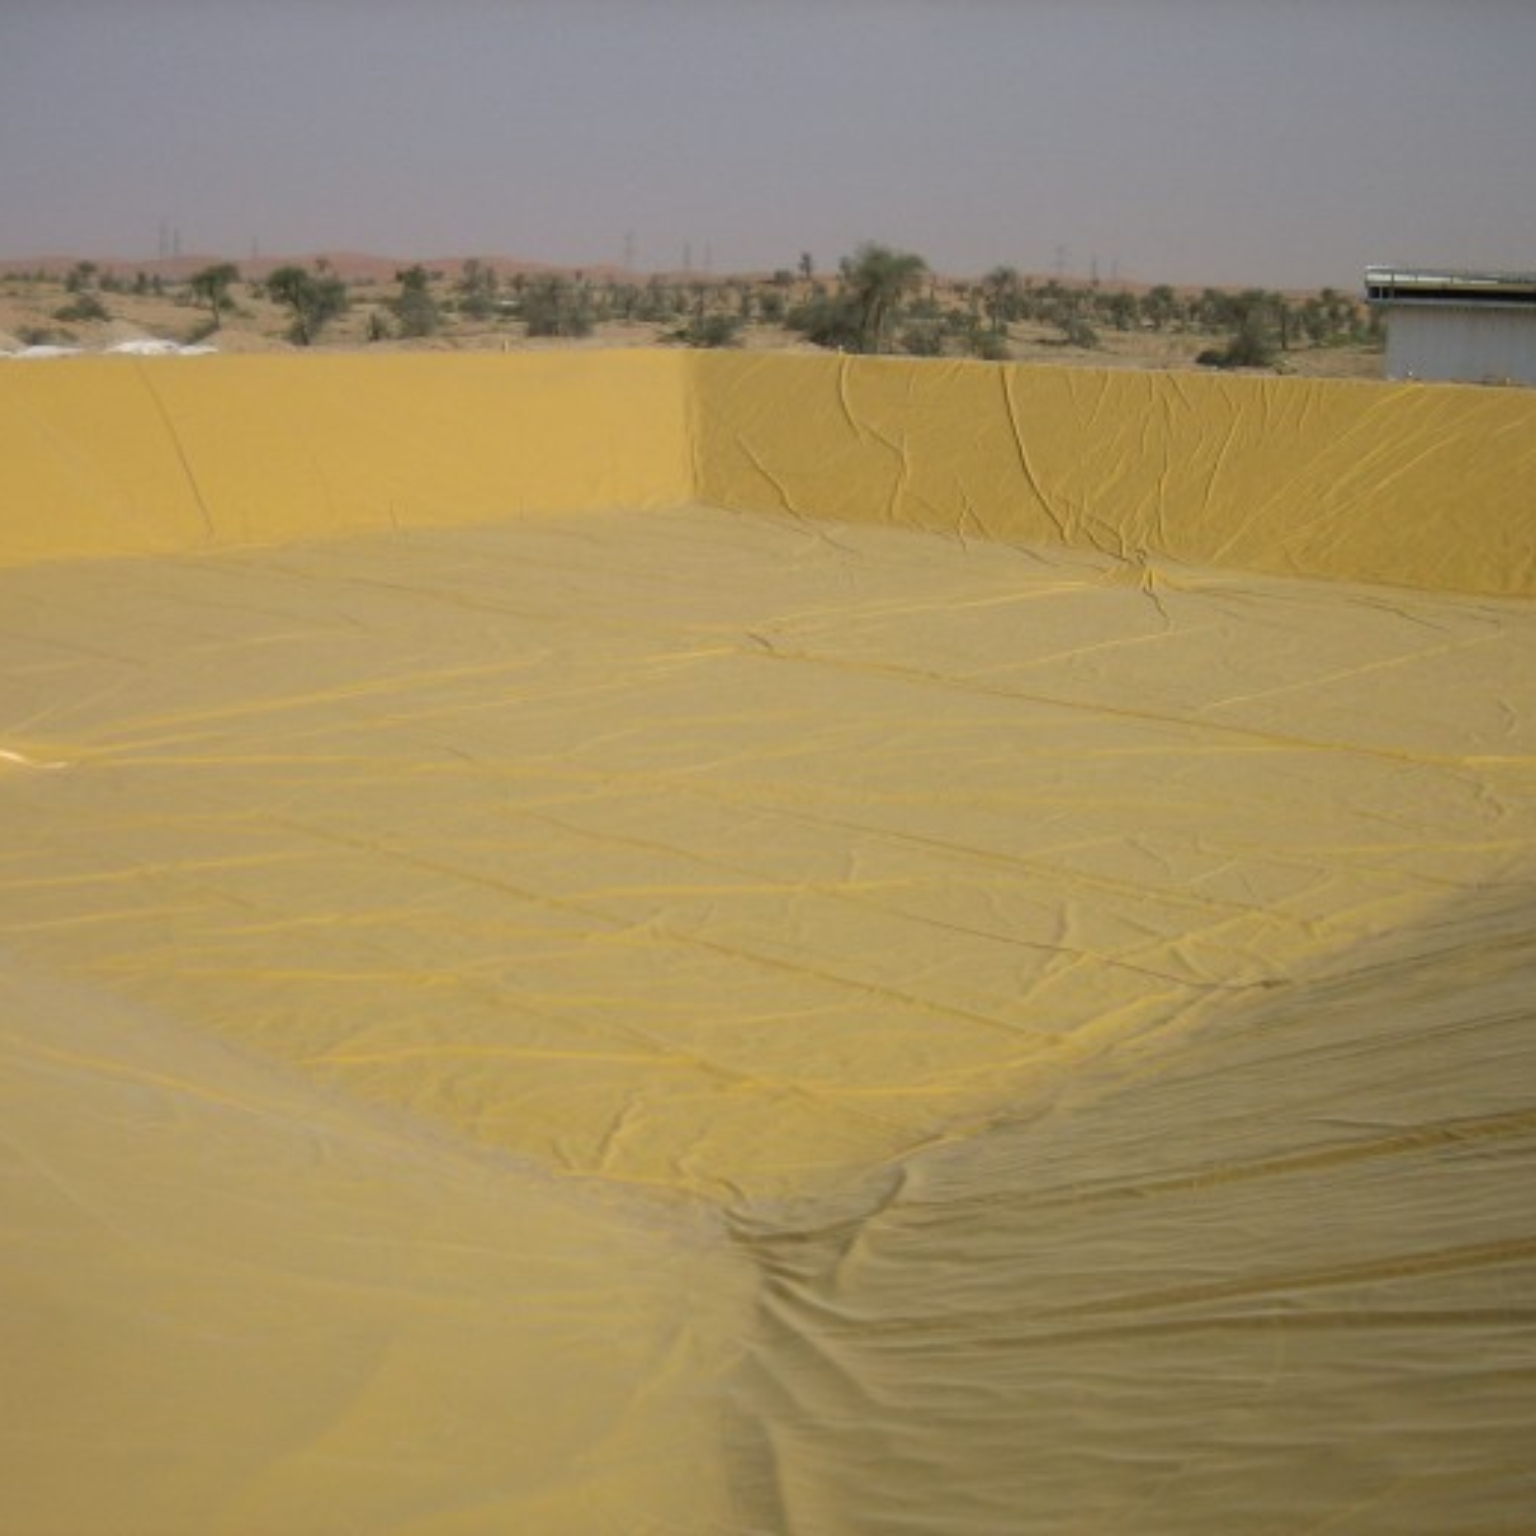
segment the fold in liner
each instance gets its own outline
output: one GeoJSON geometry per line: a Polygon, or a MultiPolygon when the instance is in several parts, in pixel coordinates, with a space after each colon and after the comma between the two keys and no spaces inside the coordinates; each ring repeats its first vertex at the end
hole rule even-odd
{"type": "Polygon", "coordinates": [[[1517,1529],[1529,1507],[1536,1245],[1532,1224],[1536,619],[1531,610],[1534,401],[1520,393],[889,362],[642,355],[465,358],[85,359],[0,374],[0,1234],[6,1401],[0,1412],[0,1528],[25,1532],[797,1533],[1517,1529]]]}

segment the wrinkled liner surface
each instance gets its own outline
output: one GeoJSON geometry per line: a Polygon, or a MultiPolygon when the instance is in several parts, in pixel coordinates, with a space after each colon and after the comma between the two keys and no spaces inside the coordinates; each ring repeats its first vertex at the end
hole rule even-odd
{"type": "Polygon", "coordinates": [[[1437,548],[1439,508],[1530,472],[1516,395],[1331,391],[1192,379],[1070,382],[1053,372],[659,358],[453,368],[440,359],[192,377],[213,360],[88,365],[76,394],[61,370],[4,418],[52,468],[5,509],[0,597],[0,980],[6,1408],[0,1412],[0,1524],[26,1532],[970,1532],[1518,1529],[1527,1512],[1536,1301],[1532,1214],[1536,619],[1527,601],[1408,588],[1492,588],[1520,512],[1496,487],[1466,550],[1437,548]],[[1424,473],[1506,439],[1505,473],[1424,496],[1376,435],[1424,399],[1450,402],[1410,459],[1424,473]],[[1334,466],[1275,471],[1267,510],[1218,529],[1242,464],[1266,463],[1286,431],[1334,466]],[[1082,430],[1143,445],[1100,472],[1060,445],[1069,403],[1082,430]],[[1199,409],[1213,469],[1197,497],[1186,442],[1156,424],[1199,409]],[[1365,414],[1345,440],[1375,470],[1337,494],[1339,399],[1365,414]],[[125,396],[163,415],[155,447],[119,421],[125,396]],[[1422,557],[1396,587],[1360,581],[1359,564],[1422,557]],[[1208,533],[1251,570],[1198,564],[1208,533]],[[1359,531],[1398,498],[1396,542],[1359,531]],[[524,462],[548,481],[495,498],[524,462]]]}

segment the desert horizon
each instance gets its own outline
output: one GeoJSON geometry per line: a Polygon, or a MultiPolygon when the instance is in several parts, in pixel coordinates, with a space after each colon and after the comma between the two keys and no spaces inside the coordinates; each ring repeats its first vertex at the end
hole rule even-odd
{"type": "MultiPolygon", "coordinates": [[[[131,276],[141,272],[172,281],[185,281],[202,268],[223,263],[235,265],[245,276],[261,278],[286,265],[327,268],[351,283],[387,283],[413,265],[444,273],[458,272],[468,263],[478,263],[502,277],[552,275],[611,282],[694,281],[707,283],[770,282],[777,271],[795,271],[806,252],[797,251],[779,266],[720,267],[711,262],[626,264],[608,259],[587,262],[541,260],[503,251],[395,255],[356,247],[323,245],[275,251],[226,250],[217,247],[149,256],[85,248],[0,257],[0,277],[37,273],[61,277],[84,261],[106,273],[131,276]]],[[[1036,286],[1055,282],[1067,288],[1106,288],[1142,292],[1164,286],[1188,295],[1206,290],[1233,292],[1260,288],[1296,297],[1325,292],[1350,292],[1363,287],[1364,267],[1356,284],[1276,284],[1236,279],[1213,281],[1172,273],[1158,275],[1044,267],[1009,261],[1005,252],[996,261],[973,270],[935,266],[933,275],[946,284],[976,283],[997,267],[1008,267],[1036,286]]],[[[815,270],[823,279],[835,275],[841,251],[815,270]]]]}
{"type": "Polygon", "coordinates": [[[998,265],[979,277],[947,276],[917,253],[866,244],[822,267],[809,253],[771,272],[631,271],[615,266],[559,266],[502,255],[400,258],[340,248],[298,256],[270,254],[238,261],[197,252],[138,259],[57,254],[0,261],[0,350],[102,350],[155,341],[231,352],[276,350],[295,345],[324,350],[517,350],[558,346],[684,345],[778,351],[839,350],[1141,369],[1198,367],[1211,362],[1310,377],[1381,378],[1382,338],[1360,294],[1338,290],[1290,291],[1048,276],[998,265]],[[327,314],[312,325],[269,287],[274,275],[332,288],[327,314]],[[881,290],[877,335],[860,285],[872,260],[881,290]],[[1230,356],[1244,333],[1251,352],[1230,356]],[[217,310],[210,301],[209,279],[218,289],[217,310]]]}

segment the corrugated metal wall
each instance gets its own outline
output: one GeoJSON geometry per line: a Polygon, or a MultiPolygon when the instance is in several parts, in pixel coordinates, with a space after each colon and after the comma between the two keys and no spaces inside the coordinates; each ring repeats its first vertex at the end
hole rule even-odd
{"type": "Polygon", "coordinates": [[[1388,338],[1386,364],[1388,377],[1482,382],[1512,380],[1536,385],[1536,310],[1481,309],[1428,306],[1392,306],[1387,309],[1388,338]]]}

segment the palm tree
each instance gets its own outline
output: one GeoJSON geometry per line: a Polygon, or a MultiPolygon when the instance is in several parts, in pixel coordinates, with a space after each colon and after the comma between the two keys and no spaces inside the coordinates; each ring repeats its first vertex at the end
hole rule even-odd
{"type": "Polygon", "coordinates": [[[882,352],[887,324],[907,293],[919,286],[928,269],[926,261],[919,255],[894,250],[874,243],[864,243],[851,258],[844,258],[842,265],[843,280],[858,310],[858,349],[863,352],[882,352]]]}

